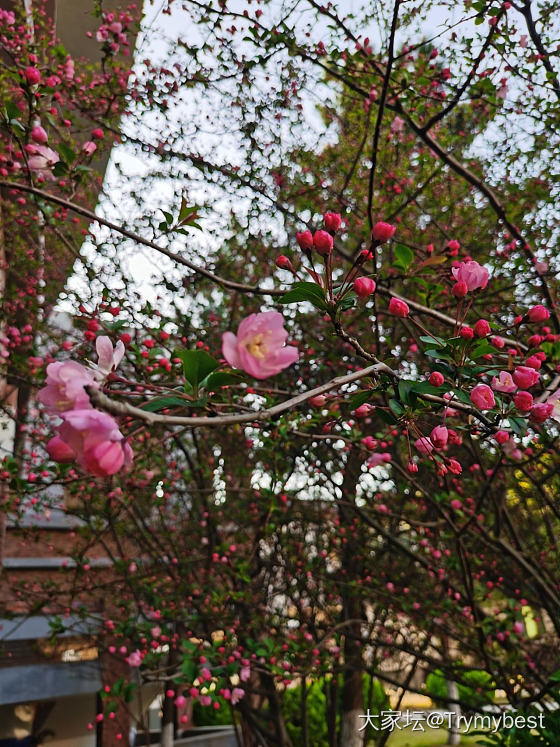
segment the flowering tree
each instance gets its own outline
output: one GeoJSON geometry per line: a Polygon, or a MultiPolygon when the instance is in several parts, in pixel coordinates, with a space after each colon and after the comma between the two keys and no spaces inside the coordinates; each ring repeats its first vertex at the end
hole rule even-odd
{"type": "MultiPolygon", "coordinates": [[[[547,699],[558,675],[558,424],[560,404],[556,179],[549,167],[558,153],[558,84],[551,44],[555,31],[554,5],[469,2],[432,38],[421,37],[431,3],[386,4],[372,33],[370,17],[349,16],[311,1],[291,6],[187,2],[194,42],[171,39],[164,59],[142,59],[127,84],[127,115],[119,129],[110,115],[122,105],[127,78],[117,56],[130,17],[104,13],[97,32],[104,63],[86,86],[61,51],[58,81],[42,82],[51,58],[24,59],[19,47],[5,79],[17,102],[5,119],[3,201],[21,268],[34,261],[50,282],[44,251],[27,256],[21,224],[35,226],[38,245],[80,252],[71,218],[92,222],[78,269],[88,282],[64,290],[74,321],[68,333],[58,331],[46,311],[61,287],[60,273],[47,303],[35,291],[31,308],[20,299],[21,278],[14,272],[6,309],[22,312],[5,333],[7,373],[38,401],[27,420],[32,441],[5,464],[10,511],[26,511],[30,499],[47,507],[47,486],[62,485],[64,509],[85,523],[74,550],[76,564],[53,589],[12,589],[36,605],[61,612],[75,608],[102,625],[98,644],[114,662],[124,662],[165,692],[166,740],[188,696],[208,709],[235,709],[245,745],[363,744],[370,737],[383,745],[390,734],[359,729],[375,688],[363,688],[364,675],[401,689],[421,689],[419,673],[442,670],[451,709],[460,706],[459,688],[474,670],[489,675],[479,705],[498,686],[518,708],[547,699]],[[111,131],[123,141],[124,153],[142,155],[146,165],[138,179],[122,158],[120,199],[126,216],[106,196],[102,215],[94,215],[80,198],[96,143],[111,131]],[[65,134],[55,144],[43,124],[66,104],[95,126],[76,147],[65,134]],[[125,259],[131,242],[162,266],[154,272],[155,298],[146,299],[125,259]],[[320,681],[330,713],[320,737],[309,733],[307,694],[320,681]],[[300,730],[286,720],[282,705],[292,684],[301,686],[300,730]],[[99,548],[114,561],[110,573],[87,573],[99,548]],[[33,200],[28,222],[21,219],[20,200],[33,200]]],[[[129,692],[128,676],[107,689],[103,720],[129,692]]],[[[4,15],[6,45],[17,45],[16,20],[4,15]]]]}

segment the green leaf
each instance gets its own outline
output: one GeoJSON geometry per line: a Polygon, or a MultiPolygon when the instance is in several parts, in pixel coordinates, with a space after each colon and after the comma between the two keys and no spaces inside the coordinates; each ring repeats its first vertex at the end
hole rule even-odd
{"type": "Polygon", "coordinates": [[[74,151],[64,143],[58,143],[58,150],[64,161],[68,163],[73,163],[76,157],[74,151]]]}
{"type": "Polygon", "coordinates": [[[357,295],[353,292],[349,292],[343,299],[337,303],[337,307],[342,311],[346,311],[354,307],[357,299],[357,295]]]}
{"type": "Polygon", "coordinates": [[[161,211],[165,218],[167,226],[171,226],[173,223],[173,218],[172,214],[163,210],[161,210],[161,211]]]}
{"type": "Polygon", "coordinates": [[[178,398],[178,397],[169,396],[167,397],[161,397],[155,398],[144,404],[141,408],[143,411],[153,412],[174,406],[181,406],[183,407],[190,404],[187,400],[178,398]]]}
{"type": "Polygon", "coordinates": [[[527,428],[527,422],[524,418],[513,416],[509,416],[508,420],[511,428],[516,434],[520,436],[524,436],[526,432],[527,428]]]}
{"type": "Polygon", "coordinates": [[[414,259],[414,252],[410,248],[406,246],[401,244],[397,244],[394,250],[396,258],[394,265],[401,268],[406,272],[414,259]]]}
{"type": "Polygon", "coordinates": [[[469,354],[472,359],[475,359],[484,355],[489,354],[496,353],[496,349],[492,346],[485,340],[476,346],[469,354]]]}
{"type": "Polygon", "coordinates": [[[389,406],[392,412],[398,417],[403,414],[405,410],[402,404],[395,399],[389,399],[389,406]]]}
{"type": "Polygon", "coordinates": [[[426,381],[421,382],[413,382],[411,388],[412,391],[421,394],[431,394],[440,395],[448,389],[445,385],[441,387],[436,387],[432,385],[426,381]]]}
{"type": "Polygon", "coordinates": [[[411,404],[410,399],[410,393],[414,382],[402,379],[398,383],[398,388],[399,396],[402,402],[406,405],[411,404]]]}
{"type": "Polygon", "coordinates": [[[349,406],[352,410],[356,409],[363,404],[367,402],[371,398],[373,391],[369,390],[358,392],[352,395],[349,400],[349,406]]]}
{"type": "MultiPolygon", "coordinates": [[[[459,389],[455,389],[453,392],[456,399],[465,404],[472,405],[469,394],[459,389]]],[[[453,407],[453,400],[450,400],[450,406],[453,407]]]]}
{"type": "Polygon", "coordinates": [[[386,423],[390,425],[394,425],[398,422],[394,415],[390,412],[386,410],[381,409],[377,409],[376,414],[386,423]]]}
{"type": "Polygon", "coordinates": [[[196,670],[197,670],[196,663],[191,659],[187,658],[182,661],[181,665],[181,669],[184,676],[187,682],[192,683],[195,678],[196,670]]]}
{"type": "Polygon", "coordinates": [[[217,371],[208,375],[201,383],[207,390],[215,390],[223,386],[239,381],[239,377],[232,373],[217,371]]]}
{"type": "Polygon", "coordinates": [[[195,350],[193,351],[185,350],[175,352],[177,357],[181,358],[185,378],[195,390],[203,380],[219,366],[219,362],[203,350],[195,350]]]}
{"type": "Polygon", "coordinates": [[[53,166],[52,172],[55,177],[59,177],[63,176],[68,173],[69,170],[67,164],[63,161],[59,161],[53,166]]]}
{"type": "Polygon", "coordinates": [[[447,343],[442,338],[435,336],[421,336],[419,339],[423,342],[433,345],[435,344],[441,347],[445,347],[447,343]]]}
{"type": "Polygon", "coordinates": [[[451,355],[441,350],[434,349],[430,349],[425,351],[425,355],[432,358],[438,359],[438,358],[442,359],[451,360],[451,355]]]}
{"type": "Polygon", "coordinates": [[[7,120],[16,120],[22,116],[22,113],[18,106],[12,101],[7,101],[5,104],[5,115],[7,120]]]}
{"type": "Polygon", "coordinates": [[[300,282],[294,284],[290,290],[279,299],[279,303],[288,304],[306,301],[310,303],[316,308],[325,311],[327,307],[324,290],[317,284],[312,282],[300,282]]]}

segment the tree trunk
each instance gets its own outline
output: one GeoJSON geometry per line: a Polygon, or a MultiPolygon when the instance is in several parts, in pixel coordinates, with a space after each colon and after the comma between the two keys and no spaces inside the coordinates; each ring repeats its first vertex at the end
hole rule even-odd
{"type": "Polygon", "coordinates": [[[164,697],[162,711],[161,728],[160,747],[174,747],[175,733],[175,706],[174,704],[173,697],[166,695],[164,697]]]}
{"type": "MultiPolygon", "coordinates": [[[[447,742],[446,745],[459,745],[461,740],[460,733],[460,725],[459,721],[461,714],[461,708],[458,703],[448,702],[448,712],[453,714],[452,720],[447,742]]],[[[457,683],[452,680],[446,680],[447,694],[450,700],[458,700],[458,696],[459,696],[457,683]]]]}

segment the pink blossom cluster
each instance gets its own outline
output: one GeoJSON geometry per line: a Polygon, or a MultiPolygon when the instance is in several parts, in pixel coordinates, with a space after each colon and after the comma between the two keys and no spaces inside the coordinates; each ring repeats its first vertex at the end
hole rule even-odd
{"type": "Polygon", "coordinates": [[[112,475],[131,464],[133,456],[132,450],[119,429],[115,420],[109,415],[92,407],[86,388],[99,388],[99,382],[108,376],[120,362],[124,354],[124,345],[119,341],[115,349],[107,336],[97,338],[98,367],[92,372],[73,360],[48,364],[46,386],[39,391],[37,398],[51,414],[58,415],[62,421],[57,428],[58,433],[47,444],[47,452],[53,460],[62,463],[76,462],[84,469],[94,475],[102,477],[112,475]]]}
{"type": "Polygon", "coordinates": [[[112,54],[116,54],[124,47],[123,53],[127,56],[129,43],[127,39],[126,31],[131,20],[130,16],[124,13],[116,14],[112,12],[104,13],[104,22],[97,30],[95,37],[98,42],[106,44],[108,49],[112,54]]]}

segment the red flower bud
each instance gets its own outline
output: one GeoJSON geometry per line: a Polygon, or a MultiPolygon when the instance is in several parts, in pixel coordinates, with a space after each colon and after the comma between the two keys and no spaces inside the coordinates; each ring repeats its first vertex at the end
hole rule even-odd
{"type": "Polygon", "coordinates": [[[474,334],[478,337],[486,337],[490,332],[490,326],[487,320],[481,319],[475,323],[474,328],[474,334]]]}
{"type": "Polygon", "coordinates": [[[439,371],[436,371],[432,372],[429,378],[429,383],[434,386],[438,387],[443,385],[444,381],[444,377],[439,371]]]}
{"type": "Polygon", "coordinates": [[[275,263],[278,268],[293,271],[293,267],[289,258],[283,255],[279,255],[276,259],[275,263]]]}
{"type": "Polygon", "coordinates": [[[334,242],[333,243],[333,238],[327,231],[321,230],[317,230],[313,236],[313,244],[315,248],[320,255],[325,256],[329,255],[332,251],[334,242]]]}
{"type": "Polygon", "coordinates": [[[374,225],[371,235],[373,239],[380,242],[384,242],[390,239],[394,234],[396,230],[396,227],[388,223],[384,222],[379,222],[374,225]]]}
{"type": "Polygon", "coordinates": [[[469,340],[473,339],[474,335],[474,333],[473,329],[467,326],[465,326],[460,329],[459,335],[464,339],[469,340]]]}
{"type": "Polygon", "coordinates": [[[399,299],[392,297],[390,300],[388,308],[388,312],[398,317],[407,317],[409,313],[409,308],[407,304],[403,301],[399,299]]]}
{"type": "Polygon", "coordinates": [[[365,298],[373,294],[376,288],[376,284],[374,280],[366,277],[359,277],[354,281],[353,288],[357,295],[361,298],[365,298]]]}
{"type": "Polygon", "coordinates": [[[27,67],[24,72],[26,80],[29,85],[34,85],[38,84],[41,78],[41,73],[37,68],[33,67],[27,67]]]}
{"type": "Polygon", "coordinates": [[[467,295],[468,291],[468,287],[466,283],[462,281],[459,281],[453,285],[452,289],[452,293],[456,298],[461,299],[467,295]]]}
{"type": "Polygon", "coordinates": [[[532,395],[528,392],[524,391],[520,391],[515,394],[514,399],[514,404],[517,410],[521,412],[528,412],[531,408],[533,404],[533,399],[532,395]]]}
{"type": "Polygon", "coordinates": [[[341,215],[336,213],[331,212],[327,212],[324,216],[324,222],[326,230],[332,233],[336,233],[339,229],[341,225],[341,215]]]}
{"type": "Polygon", "coordinates": [[[529,310],[528,315],[530,321],[536,323],[544,321],[550,317],[550,313],[548,309],[542,305],[536,305],[529,310]]]}
{"type": "Polygon", "coordinates": [[[42,126],[38,125],[33,127],[30,134],[33,141],[40,144],[44,144],[48,141],[48,136],[46,132],[42,126]]]}
{"type": "Polygon", "coordinates": [[[304,251],[310,251],[313,247],[313,236],[309,230],[307,230],[302,232],[296,233],[296,239],[300,248],[304,251]]]}

